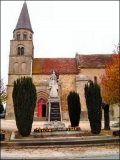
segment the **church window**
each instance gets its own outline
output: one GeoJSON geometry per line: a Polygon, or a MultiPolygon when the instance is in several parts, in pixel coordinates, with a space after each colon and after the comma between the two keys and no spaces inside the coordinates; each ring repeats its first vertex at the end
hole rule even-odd
{"type": "Polygon", "coordinates": [[[20,55],[20,50],[21,50],[19,46],[18,48],[18,55],[20,55]]]}
{"type": "Polygon", "coordinates": [[[24,33],[23,36],[23,40],[27,40],[27,33],[24,33]]]}
{"type": "Polygon", "coordinates": [[[24,55],[24,47],[18,47],[18,55],[24,55]]]}
{"type": "Polygon", "coordinates": [[[32,39],[32,35],[30,34],[29,38],[32,39]]]}
{"type": "Polygon", "coordinates": [[[24,55],[24,47],[21,47],[21,55],[24,55]]]}
{"type": "Polygon", "coordinates": [[[17,40],[20,40],[20,33],[17,33],[17,40]]]}

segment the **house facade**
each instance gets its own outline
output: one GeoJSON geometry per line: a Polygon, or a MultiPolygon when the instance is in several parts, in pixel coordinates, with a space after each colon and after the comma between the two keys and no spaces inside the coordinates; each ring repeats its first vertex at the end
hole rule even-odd
{"type": "MultiPolygon", "coordinates": [[[[81,116],[81,120],[88,120],[87,115],[87,111],[84,94],[84,87],[86,83],[90,80],[100,82],[100,77],[105,71],[105,65],[110,62],[113,56],[112,54],[103,54],[83,55],[75,52],[75,58],[35,58],[34,53],[33,34],[34,34],[31,23],[26,2],[24,2],[17,24],[13,32],[13,38],[10,42],[9,66],[8,76],[7,95],[8,95],[6,107],[6,119],[14,119],[14,110],[12,98],[13,84],[16,79],[25,76],[31,76],[36,87],[37,93],[37,98],[35,111],[34,116],[34,120],[45,120],[46,118],[47,105],[50,94],[49,83],[49,77],[53,70],[55,71],[57,75],[59,80],[58,84],[59,86],[58,93],[60,97],[61,102],[62,118],[64,120],[68,120],[69,118],[68,114],[67,97],[70,91],[76,91],[80,96],[80,100],[82,109],[81,116]]],[[[110,116],[113,120],[115,117],[113,108],[111,108],[110,116]]]]}

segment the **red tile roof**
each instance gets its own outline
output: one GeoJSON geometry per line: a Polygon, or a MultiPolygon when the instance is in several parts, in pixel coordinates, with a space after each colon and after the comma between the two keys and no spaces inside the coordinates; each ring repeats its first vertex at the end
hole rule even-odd
{"type": "Polygon", "coordinates": [[[112,59],[114,54],[94,54],[90,55],[79,55],[80,59],[80,67],[83,68],[105,68],[106,64],[108,64],[112,59]]]}
{"type": "Polygon", "coordinates": [[[34,58],[33,60],[32,73],[35,74],[49,74],[53,71],[51,70],[55,70],[56,73],[61,74],[77,74],[78,72],[76,58],[34,58]]]}

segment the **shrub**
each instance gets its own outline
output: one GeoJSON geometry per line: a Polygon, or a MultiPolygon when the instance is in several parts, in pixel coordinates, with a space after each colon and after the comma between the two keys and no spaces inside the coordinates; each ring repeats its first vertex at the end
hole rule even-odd
{"type": "Polygon", "coordinates": [[[71,123],[71,126],[74,127],[79,125],[80,118],[81,108],[80,99],[79,94],[73,91],[74,92],[70,92],[67,98],[68,108],[69,115],[71,123]]]}
{"type": "Polygon", "coordinates": [[[4,109],[3,104],[0,104],[0,114],[4,112],[4,109]]]}
{"type": "Polygon", "coordinates": [[[19,131],[22,136],[26,136],[30,134],[32,126],[33,121],[34,111],[36,104],[36,98],[37,100],[36,93],[36,89],[33,83],[31,78],[29,77],[23,77],[21,78],[20,78],[15,81],[14,82],[13,92],[12,95],[14,107],[15,116],[16,120],[16,124],[19,131]]]}
{"type": "Polygon", "coordinates": [[[88,113],[88,118],[90,122],[91,132],[94,134],[99,134],[101,131],[101,127],[102,113],[102,109],[101,104],[102,106],[102,101],[100,89],[99,85],[96,83],[91,82],[93,81],[89,81],[88,84],[85,85],[85,96],[86,102],[88,113]]]}

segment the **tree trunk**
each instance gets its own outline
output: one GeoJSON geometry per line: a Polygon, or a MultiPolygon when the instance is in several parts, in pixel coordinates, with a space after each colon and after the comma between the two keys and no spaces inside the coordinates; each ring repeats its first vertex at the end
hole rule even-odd
{"type": "Polygon", "coordinates": [[[110,130],[110,125],[109,112],[109,104],[106,104],[103,109],[104,109],[104,130],[110,130]]]}

